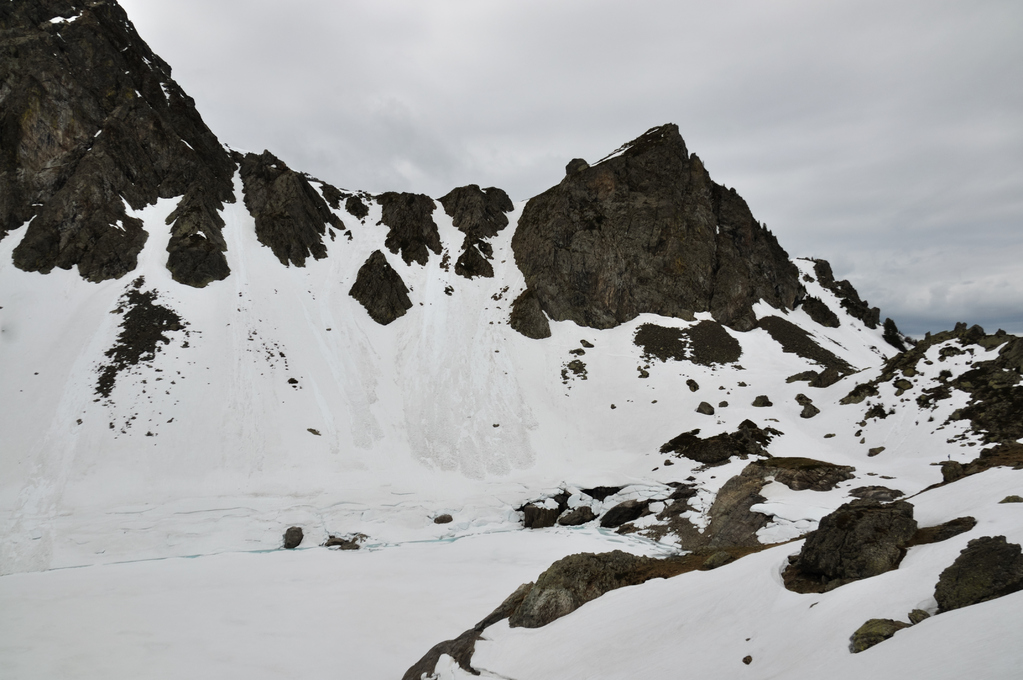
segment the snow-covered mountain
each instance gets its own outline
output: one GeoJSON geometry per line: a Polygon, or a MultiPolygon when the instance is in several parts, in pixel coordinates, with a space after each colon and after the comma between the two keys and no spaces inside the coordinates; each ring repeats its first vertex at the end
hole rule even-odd
{"type": "Polygon", "coordinates": [[[0,51],[0,527],[0,675],[7,677],[427,677],[580,678],[692,673],[706,677],[1017,676],[1023,657],[1018,648],[1023,505],[998,502],[1023,493],[1023,341],[965,325],[913,344],[822,260],[791,259],[734,190],[716,184],[672,124],[652,129],[596,163],[572,160],[560,185],[518,204],[498,188],[459,187],[442,197],[342,189],[294,170],[278,157],[224,148],[115,2],[13,1],[0,8],[4,36],[0,51]],[[851,654],[849,637],[870,619],[890,619],[856,638],[882,644],[851,654]]]}

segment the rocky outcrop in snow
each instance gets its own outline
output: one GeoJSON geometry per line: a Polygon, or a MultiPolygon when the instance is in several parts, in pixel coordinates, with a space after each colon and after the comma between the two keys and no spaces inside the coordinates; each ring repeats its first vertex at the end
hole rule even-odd
{"type": "Polygon", "coordinates": [[[710,311],[718,321],[738,330],[750,330],[757,322],[751,306],[761,298],[779,309],[792,309],[804,293],[796,269],[771,233],[754,219],[744,200],[734,191],[712,182],[700,159],[689,154],[676,125],[670,124],[652,129],[623,147],[619,154],[591,166],[577,168],[558,185],[528,201],[512,242],[516,262],[546,313],[554,320],[569,320],[594,328],[610,328],[646,312],[683,319],[693,312],[710,311]]]}

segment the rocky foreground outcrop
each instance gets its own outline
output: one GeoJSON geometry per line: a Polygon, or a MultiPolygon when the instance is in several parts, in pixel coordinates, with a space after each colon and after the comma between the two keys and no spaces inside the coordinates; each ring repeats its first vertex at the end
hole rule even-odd
{"type": "Polygon", "coordinates": [[[858,499],[844,505],[821,519],[818,529],[809,534],[801,551],[785,574],[787,588],[800,592],[822,592],[853,581],[877,575],[897,568],[917,530],[917,523],[913,516],[913,505],[904,501],[883,504],[873,500],[858,499]]]}
{"type": "Polygon", "coordinates": [[[804,294],[796,269],[773,235],[755,220],[744,200],[734,191],[713,182],[700,159],[688,151],[676,125],[670,124],[652,129],[626,145],[617,154],[592,166],[574,160],[561,183],[527,202],[512,242],[516,262],[545,313],[553,320],[569,320],[593,328],[611,328],[646,312],[685,319],[693,312],[711,311],[717,321],[741,331],[752,329],[757,322],[751,306],[761,298],[779,309],[792,309],[804,294]]]}

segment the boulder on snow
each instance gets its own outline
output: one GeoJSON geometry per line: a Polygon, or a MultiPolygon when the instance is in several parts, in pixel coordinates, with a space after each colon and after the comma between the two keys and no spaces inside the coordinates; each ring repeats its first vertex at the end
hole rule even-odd
{"type": "Polygon", "coordinates": [[[523,524],[525,528],[535,529],[553,527],[558,518],[567,508],[568,493],[563,492],[543,501],[526,503],[518,509],[523,513],[523,524]]]}
{"type": "Polygon", "coordinates": [[[914,609],[908,614],[908,618],[911,624],[915,625],[928,618],[930,618],[931,614],[924,610],[920,609],[914,609]]]}
{"type": "Polygon", "coordinates": [[[970,541],[951,566],[942,572],[936,585],[934,596],[939,608],[939,613],[998,598],[1018,591],[1023,590],[1023,557],[1020,544],[1007,543],[1005,536],[978,538],[970,541]]]}
{"type": "Polygon", "coordinates": [[[797,592],[824,592],[849,582],[877,575],[897,568],[917,530],[917,524],[913,516],[913,506],[904,500],[884,505],[876,501],[859,499],[845,504],[820,520],[818,529],[809,534],[800,553],[785,573],[786,587],[797,592]]]}
{"type": "Polygon", "coordinates": [[[604,528],[616,528],[628,522],[634,521],[648,512],[649,501],[632,499],[622,502],[608,510],[603,516],[600,521],[600,526],[604,528]]]}
{"type": "Polygon", "coordinates": [[[897,631],[911,626],[913,624],[887,619],[870,619],[854,632],[850,639],[849,649],[851,653],[859,653],[895,635],[897,631]]]}
{"type": "Polygon", "coordinates": [[[284,534],[283,541],[283,547],[286,549],[296,549],[301,543],[304,536],[302,528],[295,526],[293,526],[288,528],[284,534]]]}
{"type": "Polygon", "coordinates": [[[752,406],[757,407],[769,407],[774,406],[767,395],[758,395],[752,403],[752,406]]]}
{"type": "Polygon", "coordinates": [[[589,522],[596,518],[592,509],[588,506],[580,506],[566,513],[558,519],[557,523],[562,526],[578,526],[589,522]]]}
{"type": "Polygon", "coordinates": [[[443,524],[452,523],[453,519],[452,515],[445,513],[437,516],[432,520],[436,524],[443,524]]]}

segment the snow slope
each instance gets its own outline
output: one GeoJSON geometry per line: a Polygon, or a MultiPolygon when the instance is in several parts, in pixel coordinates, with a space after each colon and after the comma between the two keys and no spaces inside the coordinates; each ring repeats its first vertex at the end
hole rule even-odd
{"type": "MultiPolygon", "coordinates": [[[[223,210],[231,276],[200,290],[176,284],[165,268],[170,199],[136,213],[151,234],[135,272],[121,280],[87,284],[75,272],[25,273],[10,264],[19,231],[0,242],[0,608],[0,676],[22,678],[85,677],[398,677],[434,643],[458,635],[560,556],[616,549],[666,555],[677,545],[595,527],[523,530],[517,507],[564,489],[599,512],[629,498],[664,499],[684,479],[699,487],[690,519],[703,528],[717,490],[750,461],[738,459],[711,469],[681,457],[667,464],[658,447],[680,433],[700,427],[702,437],[732,431],[746,418],[781,432],[767,448],[774,456],[803,456],[856,467],[856,477],[830,492],[794,491],[774,482],[759,510],[773,518],[759,536],[766,543],[801,536],[863,484],[881,483],[912,495],[941,480],[941,460],[972,461],[978,441],[962,421],[945,424],[961,395],[922,415],[909,394],[881,393],[894,414],[862,424],[866,405],[838,406],[855,383],[874,378],[893,351],[876,330],[841,312],[836,298],[814,280],[812,263],[798,260],[807,290],[841,314],[840,328],[823,328],[801,310],[786,313],[758,304],[758,316],[782,315],[862,372],[821,390],[785,378],[821,366],[783,350],[765,331],[729,332],[743,347],[738,362],[709,366],[648,358],[632,339],[643,323],[683,329],[698,323],[646,315],[608,331],[552,322],[552,338],[531,341],[508,326],[509,305],[525,286],[509,247],[521,203],[493,242],[495,278],[462,279],[433,256],[425,267],[386,256],[408,286],[414,305],[406,316],[380,327],[348,293],[360,265],[385,239],[377,203],[363,221],[338,212],[353,236],[334,234],[325,259],[285,268],[255,237],[254,223],[240,201],[223,210]],[[136,279],[186,323],[154,356],[118,376],[108,398],[96,392],[99,372],[119,334],[119,306],[136,279]],[[334,552],[317,547],[328,535],[366,534],[361,552],[334,552]],[[282,532],[301,525],[307,536],[301,550],[280,553],[282,532]],[[598,485],[625,487],[602,502],[585,500],[577,490],[598,485]],[[796,394],[807,393],[822,412],[813,419],[800,418],[796,394]],[[713,417],[695,413],[702,400],[717,407],[713,417]],[[577,358],[585,363],[585,377],[566,369],[577,358]],[[774,403],[769,409],[751,406],[762,393],[774,403]],[[449,525],[432,522],[442,512],[454,516],[449,525]]],[[[1018,541],[1023,530],[1016,507],[991,504],[1022,489],[1020,473],[999,468],[919,497],[918,514],[937,522],[969,511],[983,524],[954,541],[914,549],[900,570],[820,596],[798,596],[780,588],[779,568],[798,543],[769,549],[717,571],[696,573],[613,592],[545,628],[527,631],[498,624],[478,646],[476,663],[502,677],[621,677],[687,667],[707,677],[731,677],[744,653],[753,654],[755,677],[817,677],[823,667],[841,677],[913,663],[933,677],[955,677],[973,658],[933,655],[968,620],[975,654],[998,652],[987,677],[1005,677],[1020,659],[1010,643],[1020,628],[1009,598],[940,617],[854,658],[846,650],[848,635],[868,617],[901,616],[929,598],[936,576],[971,537],[1000,533],[1018,541]]],[[[454,260],[462,237],[439,205],[434,215],[445,248],[454,260]]],[[[982,356],[935,357],[926,371],[961,373],[982,356]]]]}

